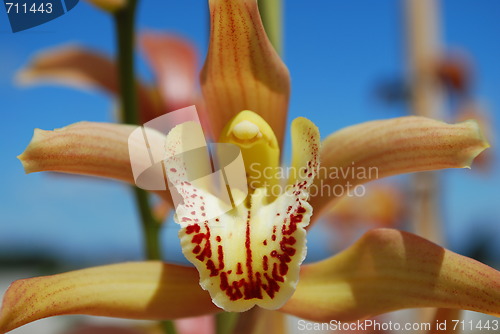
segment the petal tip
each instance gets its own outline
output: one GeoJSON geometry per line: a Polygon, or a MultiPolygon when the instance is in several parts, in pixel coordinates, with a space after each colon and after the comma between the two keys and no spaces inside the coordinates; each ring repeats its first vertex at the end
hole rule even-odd
{"type": "Polygon", "coordinates": [[[42,129],[36,128],[33,133],[32,139],[24,151],[16,157],[22,164],[25,172],[27,174],[33,173],[38,171],[33,163],[33,158],[32,154],[33,150],[37,145],[40,141],[47,137],[50,132],[42,129]]]}
{"type": "Polygon", "coordinates": [[[16,73],[14,77],[14,83],[18,86],[24,87],[32,84],[36,81],[35,78],[34,74],[27,68],[23,68],[16,73]]]}
{"type": "Polygon", "coordinates": [[[474,138],[478,141],[477,145],[473,146],[466,159],[465,164],[463,168],[471,169],[473,162],[482,152],[491,147],[491,146],[488,140],[477,121],[473,119],[468,119],[460,124],[469,125],[474,133],[474,138]]]}

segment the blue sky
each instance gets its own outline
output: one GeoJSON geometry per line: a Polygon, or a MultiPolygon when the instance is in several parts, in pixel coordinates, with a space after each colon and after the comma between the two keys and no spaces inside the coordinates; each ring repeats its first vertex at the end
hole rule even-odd
{"type": "MultiPolygon", "coordinates": [[[[0,126],[0,157],[3,178],[0,193],[0,251],[6,254],[23,250],[45,252],[69,261],[77,259],[84,263],[104,263],[140,258],[141,240],[134,204],[127,186],[114,182],[39,173],[26,176],[17,157],[29,143],[34,128],[53,129],[79,121],[112,121],[114,102],[102,92],[80,90],[53,85],[20,88],[14,84],[14,74],[40,50],[66,44],[79,44],[112,55],[115,51],[112,19],[82,0],[71,12],[44,25],[16,34],[11,33],[4,10],[0,10],[0,126]]],[[[319,125],[323,137],[342,127],[369,120],[405,115],[408,111],[404,106],[390,107],[379,102],[374,95],[375,86],[384,78],[404,77],[406,70],[402,1],[392,0],[368,1],[357,0],[345,1],[316,0],[299,1],[285,1],[285,42],[284,59],[292,74],[292,94],[289,119],[304,115],[319,125]]],[[[446,0],[441,5],[443,42],[446,50],[462,50],[474,61],[474,96],[484,102],[493,116],[495,130],[500,126],[497,112],[500,105],[500,45],[497,40],[500,35],[500,1],[446,0]]],[[[456,170],[443,173],[443,213],[452,250],[465,251],[471,231],[500,234],[500,210],[497,193],[500,182],[497,157],[492,171],[487,175],[468,170],[456,170]]],[[[201,0],[169,1],[140,1],[137,26],[139,31],[150,29],[177,33],[191,40],[200,51],[200,67],[207,48],[207,4],[201,0]]],[[[174,225],[169,221],[163,239],[169,258],[180,254],[174,225]]],[[[321,233],[310,239],[313,257],[325,255],[320,251],[321,233]]],[[[139,55],[137,72],[145,79],[152,80],[152,74],[139,55]]],[[[494,147],[496,158],[500,152],[494,147]]]]}

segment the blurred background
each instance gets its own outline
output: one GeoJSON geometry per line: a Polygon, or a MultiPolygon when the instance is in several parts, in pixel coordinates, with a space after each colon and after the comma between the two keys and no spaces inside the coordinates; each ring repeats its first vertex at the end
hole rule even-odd
{"type": "MultiPolygon", "coordinates": [[[[21,163],[15,158],[27,147],[35,128],[50,130],[83,120],[105,122],[113,122],[116,104],[111,97],[99,91],[81,90],[54,84],[22,87],[16,83],[16,75],[40,50],[68,44],[79,45],[113,56],[115,49],[113,23],[110,16],[81,0],[75,8],[58,19],[23,32],[12,34],[4,9],[0,9],[0,156],[2,175],[0,194],[0,296],[12,281],[20,278],[101,264],[142,259],[142,239],[138,217],[129,187],[112,181],[47,173],[25,175],[21,163]]],[[[368,1],[357,0],[345,1],[311,0],[307,1],[284,1],[284,60],[291,72],[292,86],[289,120],[303,115],[318,124],[323,138],[342,127],[370,120],[403,116],[411,113],[412,83],[409,68],[411,64],[404,1],[392,0],[368,1]]],[[[493,135],[500,126],[498,111],[500,107],[500,19],[500,1],[443,0],[438,2],[437,19],[422,20],[424,26],[437,22],[435,32],[441,54],[436,61],[437,77],[441,80],[440,97],[442,101],[439,117],[454,122],[470,115],[481,118],[493,135]]],[[[440,171],[440,208],[447,248],[500,269],[500,205],[498,191],[500,187],[499,150],[492,136],[489,158],[470,169],[440,171]]],[[[346,247],[361,231],[374,226],[390,226],[406,229],[410,226],[408,212],[411,208],[411,178],[398,177],[373,188],[367,186],[367,194],[384,188],[387,200],[374,208],[388,208],[374,218],[356,215],[373,202],[353,204],[340,213],[334,213],[312,229],[308,241],[308,261],[321,259],[346,247]]],[[[208,5],[202,0],[168,1],[139,1],[137,22],[138,32],[150,30],[174,33],[190,40],[198,48],[200,69],[208,47],[208,5]]],[[[172,262],[186,263],[181,255],[176,226],[171,220],[165,222],[162,238],[165,257],[172,262]]],[[[152,83],[155,77],[138,51],[137,56],[137,74],[152,83]]],[[[290,147],[288,141],[283,153],[286,161],[290,147]]]]}

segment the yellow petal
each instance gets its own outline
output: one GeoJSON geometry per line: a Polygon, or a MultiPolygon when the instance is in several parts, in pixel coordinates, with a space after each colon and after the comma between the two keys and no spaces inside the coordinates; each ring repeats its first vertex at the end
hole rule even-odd
{"type": "MultiPolygon", "coordinates": [[[[43,82],[56,82],[65,85],[75,86],[78,88],[96,88],[101,89],[114,96],[118,93],[119,87],[117,76],[117,69],[115,63],[108,57],[97,52],[76,46],[63,46],[41,52],[33,59],[29,65],[18,73],[17,78],[18,82],[25,85],[43,82]]],[[[141,83],[137,83],[137,88],[141,117],[141,121],[145,122],[154,116],[158,116],[165,113],[157,99],[151,91],[141,83]]]]}
{"type": "Polygon", "coordinates": [[[248,180],[248,185],[252,189],[268,186],[272,187],[278,184],[279,180],[274,177],[268,177],[265,170],[274,170],[279,167],[280,151],[277,140],[272,128],[266,122],[263,118],[251,111],[242,111],[228,123],[222,132],[219,142],[224,143],[231,143],[239,146],[242,152],[248,180]]]}
{"type": "Polygon", "coordinates": [[[318,157],[318,152],[320,152],[320,136],[318,128],[308,119],[301,117],[294,119],[291,125],[292,149],[292,159],[289,179],[288,184],[294,184],[300,180],[309,178],[317,175],[319,167],[320,157],[318,157]]]}
{"type": "Polygon", "coordinates": [[[174,153],[174,158],[165,162],[168,178],[176,187],[184,201],[177,207],[175,219],[181,226],[179,234],[183,252],[187,259],[196,266],[200,274],[200,286],[209,291],[214,303],[227,311],[236,312],[243,312],[256,305],[268,309],[276,309],[282,306],[293,293],[298,279],[299,267],[305,256],[305,229],[312,213],[312,208],[307,202],[309,188],[315,177],[319,162],[319,134],[316,126],[306,119],[301,118],[293,122],[295,167],[302,163],[301,172],[293,183],[280,193],[274,201],[268,202],[268,188],[258,188],[247,198],[237,192],[233,192],[235,207],[221,210],[221,214],[215,216],[210,213],[215,208],[222,208],[221,200],[193,184],[186,176],[194,163],[188,163],[178,153],[186,134],[192,136],[195,131],[188,122],[173,129],[167,137],[167,152],[174,153]]]}
{"type": "Polygon", "coordinates": [[[465,309],[500,316],[500,272],[479,262],[452,252],[410,233],[388,229],[376,229],[367,233],[351,247],[335,256],[320,262],[303,266],[299,283],[296,292],[287,304],[283,307],[282,311],[310,320],[322,322],[334,319],[341,321],[353,321],[400,309],[432,307],[460,309],[465,309]]]}
{"type": "Polygon", "coordinates": [[[372,180],[398,174],[439,169],[469,167],[476,156],[489,146],[482,134],[476,122],[470,121],[451,125],[443,122],[421,117],[410,116],[392,119],[367,122],[342,129],[326,138],[322,144],[321,155],[321,169],[315,185],[317,191],[311,192],[311,202],[317,214],[333,198],[340,197],[352,192],[356,186],[372,180]]]}
{"type": "Polygon", "coordinates": [[[201,74],[201,83],[207,111],[213,130],[217,137],[225,125],[238,113],[243,110],[251,110],[262,116],[275,132],[279,143],[283,141],[290,88],[290,80],[288,71],[268,39],[262,24],[257,6],[257,0],[210,0],[211,30],[209,48],[206,61],[201,74]]]}
{"type": "MultiPolygon", "coordinates": [[[[80,122],[63,128],[50,131],[35,129],[34,135],[28,147],[18,158],[22,163],[26,173],[45,171],[52,171],[95,176],[109,178],[127,182],[134,184],[129,155],[129,135],[138,127],[128,125],[88,122],[80,122]]],[[[155,146],[162,147],[165,137],[158,133],[148,130],[148,141],[160,142],[155,146]]],[[[130,143],[134,147],[142,148],[142,143],[136,142],[130,143]]],[[[170,201],[169,195],[164,191],[158,193],[170,201]]]]}
{"type": "Polygon", "coordinates": [[[194,316],[217,311],[216,307],[211,303],[210,298],[198,285],[196,271],[192,268],[170,265],[159,262],[138,262],[104,266],[74,271],[52,276],[31,278],[14,282],[6,292],[0,312],[0,333],[4,333],[33,321],[55,315],[80,314],[139,319],[150,319],[155,320],[194,316]]]}

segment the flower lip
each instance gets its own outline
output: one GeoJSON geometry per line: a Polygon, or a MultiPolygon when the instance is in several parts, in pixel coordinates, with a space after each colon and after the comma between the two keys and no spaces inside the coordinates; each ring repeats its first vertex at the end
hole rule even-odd
{"type": "MultiPolygon", "coordinates": [[[[309,223],[313,208],[307,203],[309,195],[308,188],[313,183],[319,164],[319,132],[316,126],[304,118],[299,118],[292,123],[293,158],[292,167],[297,169],[302,168],[308,171],[293,181],[281,194],[276,196],[273,201],[269,200],[269,188],[264,185],[254,188],[248,198],[244,197],[231,208],[225,199],[211,193],[196,185],[185,176],[191,174],[187,171],[193,164],[182,155],[174,154],[184,147],[182,138],[192,138],[194,130],[191,123],[180,124],[168,134],[165,145],[167,152],[172,152],[172,158],[166,160],[166,172],[169,179],[183,198],[183,202],[177,207],[174,219],[181,227],[179,234],[183,253],[189,261],[195,265],[200,274],[200,285],[209,292],[215,305],[229,312],[244,312],[256,305],[268,309],[278,309],[291,297],[297,284],[300,266],[306,255],[305,228],[309,223]],[[218,208],[219,215],[211,214],[214,208],[218,208]]],[[[263,156],[266,150],[255,146],[267,145],[265,129],[270,127],[261,117],[253,113],[246,111],[239,114],[239,118],[227,127],[226,134],[231,134],[236,127],[236,133],[244,138],[251,138],[260,135],[266,138],[242,148],[243,155],[252,159],[263,156]]],[[[260,165],[266,166],[272,161],[263,159],[260,165]]],[[[235,193],[230,185],[233,201],[235,193]]]]}

